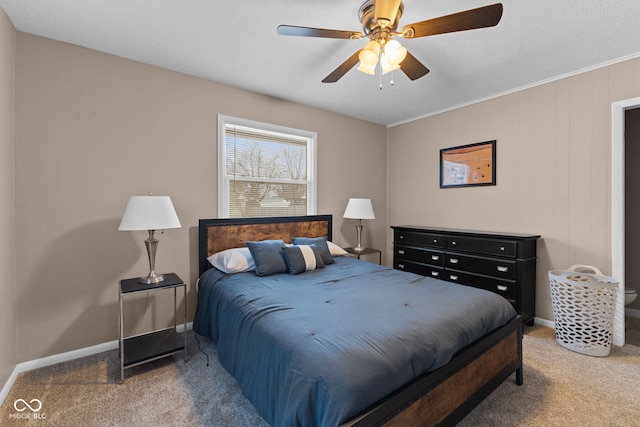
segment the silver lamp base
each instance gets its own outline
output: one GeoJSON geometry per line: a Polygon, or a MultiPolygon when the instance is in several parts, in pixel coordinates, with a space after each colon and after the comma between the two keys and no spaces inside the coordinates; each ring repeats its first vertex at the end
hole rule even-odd
{"type": "Polygon", "coordinates": [[[148,230],[149,236],[145,243],[149,260],[149,264],[150,270],[148,276],[139,278],[138,283],[149,285],[158,283],[164,280],[164,275],[157,275],[154,270],[155,270],[155,260],[158,243],[158,241],[154,236],[155,230],[148,230]]]}
{"type": "Polygon", "coordinates": [[[364,248],[361,243],[362,231],[363,227],[361,218],[360,220],[359,218],[357,226],[356,224],[357,236],[357,245],[352,249],[357,252],[361,252],[365,250],[365,246],[364,248]]]}
{"type": "Polygon", "coordinates": [[[144,277],[140,277],[138,280],[138,283],[149,285],[152,284],[156,284],[163,281],[165,279],[163,275],[157,275],[153,272],[151,272],[148,276],[144,277]]]}

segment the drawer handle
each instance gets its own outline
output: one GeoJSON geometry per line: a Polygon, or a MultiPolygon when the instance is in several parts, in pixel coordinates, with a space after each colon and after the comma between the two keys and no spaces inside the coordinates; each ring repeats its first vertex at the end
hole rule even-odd
{"type": "Polygon", "coordinates": [[[458,264],[458,259],[452,258],[450,259],[450,263],[454,264],[458,264]]]}
{"type": "Polygon", "coordinates": [[[451,243],[453,247],[454,246],[456,245],[456,241],[452,241],[451,243]]]}
{"type": "Polygon", "coordinates": [[[456,275],[450,275],[450,279],[456,281],[458,280],[458,276],[456,275]]]}
{"type": "Polygon", "coordinates": [[[433,239],[433,243],[437,243],[439,241],[437,239],[433,239]]]}
{"type": "Polygon", "coordinates": [[[398,264],[398,268],[403,269],[405,268],[405,265],[403,264],[398,264]]]}
{"type": "Polygon", "coordinates": [[[400,239],[404,239],[404,235],[400,235],[399,238],[400,239]]]}
{"type": "Polygon", "coordinates": [[[398,250],[398,254],[402,254],[401,255],[405,254],[405,251],[403,250],[398,250]]]}
{"type": "Polygon", "coordinates": [[[439,272],[436,271],[432,271],[431,274],[432,276],[437,277],[439,276],[439,272]]]}
{"type": "Polygon", "coordinates": [[[432,255],[431,259],[435,261],[439,260],[440,257],[436,255],[432,255]]]}
{"type": "Polygon", "coordinates": [[[503,246],[501,246],[500,249],[501,251],[505,251],[505,247],[503,246]]]}
{"type": "Polygon", "coordinates": [[[497,289],[504,292],[508,291],[508,287],[504,285],[497,285],[497,289]]]}
{"type": "Polygon", "coordinates": [[[500,272],[508,272],[508,267],[504,266],[497,266],[497,270],[500,272]]]}

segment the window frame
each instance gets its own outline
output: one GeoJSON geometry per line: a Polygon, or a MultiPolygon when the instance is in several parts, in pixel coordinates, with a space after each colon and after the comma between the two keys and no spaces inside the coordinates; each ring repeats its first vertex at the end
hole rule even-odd
{"type": "Polygon", "coordinates": [[[307,215],[317,215],[317,133],[315,132],[282,126],[246,119],[221,114],[217,114],[218,135],[217,148],[218,159],[217,163],[218,167],[218,218],[230,218],[229,209],[229,192],[231,179],[226,174],[226,125],[234,125],[247,127],[268,132],[273,132],[291,135],[308,139],[307,154],[307,180],[301,182],[307,182],[307,215]]]}

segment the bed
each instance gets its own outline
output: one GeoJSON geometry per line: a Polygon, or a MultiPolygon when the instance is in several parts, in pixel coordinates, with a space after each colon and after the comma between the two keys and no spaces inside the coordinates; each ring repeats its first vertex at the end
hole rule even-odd
{"type": "Polygon", "coordinates": [[[454,425],[501,383],[515,373],[516,384],[522,385],[522,324],[511,305],[492,293],[392,269],[345,256],[335,256],[330,264],[294,275],[283,272],[258,276],[255,271],[227,274],[211,267],[207,257],[227,249],[244,247],[246,241],[280,240],[289,244],[296,237],[332,240],[332,217],[328,215],[296,217],[199,220],[200,277],[194,331],[217,342],[220,362],[237,380],[243,392],[266,421],[277,426],[372,426],[376,425],[403,426],[454,425]]]}

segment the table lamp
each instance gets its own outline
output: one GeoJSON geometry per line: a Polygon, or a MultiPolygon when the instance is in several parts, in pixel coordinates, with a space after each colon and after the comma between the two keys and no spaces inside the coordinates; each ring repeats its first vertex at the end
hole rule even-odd
{"type": "Polygon", "coordinates": [[[350,198],[347,206],[343,215],[344,218],[353,219],[358,219],[358,222],[356,226],[357,234],[357,246],[353,249],[359,253],[365,249],[361,244],[362,230],[363,227],[362,222],[363,219],[375,219],[375,215],[372,206],[371,200],[366,198],[350,198]]]}
{"type": "Polygon", "coordinates": [[[121,231],[131,231],[148,230],[149,236],[145,243],[149,260],[149,265],[150,271],[148,276],[139,278],[138,282],[144,284],[154,284],[163,281],[164,277],[155,273],[155,258],[158,242],[154,236],[155,230],[162,229],[177,228],[181,227],[178,217],[169,196],[131,196],[127,205],[118,229],[121,231]]]}

